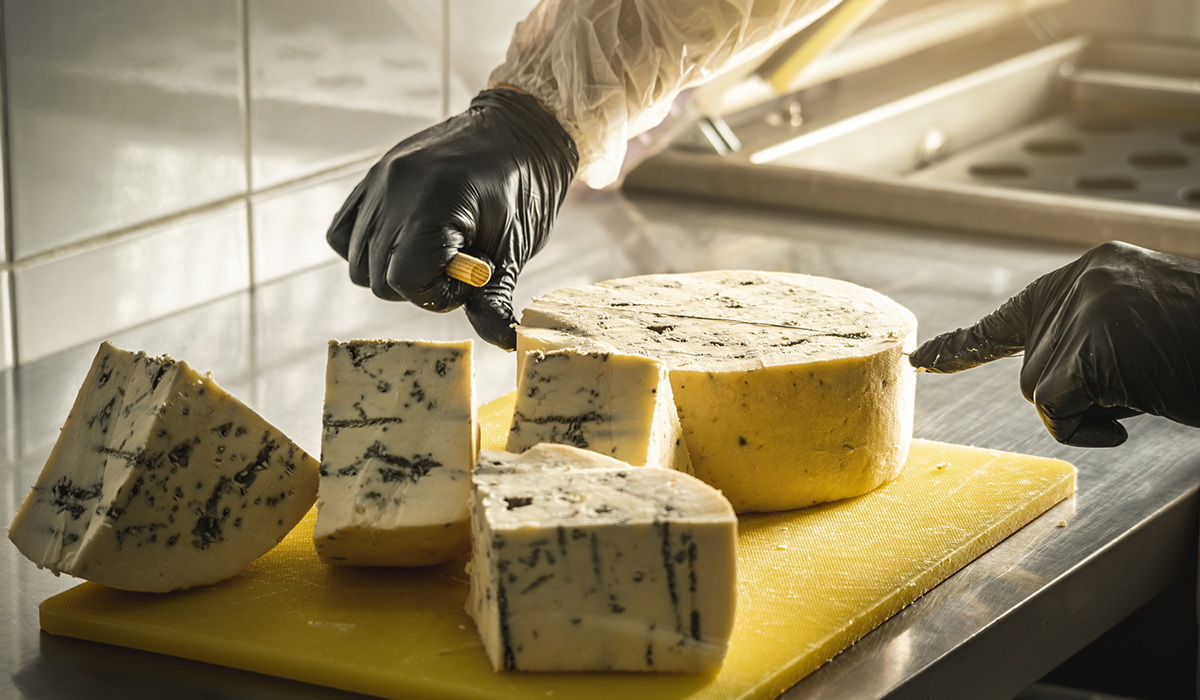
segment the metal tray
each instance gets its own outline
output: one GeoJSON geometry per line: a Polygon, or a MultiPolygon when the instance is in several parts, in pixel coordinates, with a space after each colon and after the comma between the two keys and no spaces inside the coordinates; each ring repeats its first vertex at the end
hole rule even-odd
{"type": "Polygon", "coordinates": [[[692,133],[632,171],[625,180],[626,188],[683,194],[1088,244],[1117,239],[1181,255],[1200,256],[1200,45],[1074,36],[1052,40],[1020,26],[1006,26],[965,37],[726,116],[722,125],[741,149],[718,156],[692,133]]]}
{"type": "Polygon", "coordinates": [[[945,161],[911,175],[917,181],[961,183],[1110,198],[1125,201],[1200,208],[1200,124],[1193,121],[1114,116],[1084,112],[1057,115],[955,155],[945,161]]]}

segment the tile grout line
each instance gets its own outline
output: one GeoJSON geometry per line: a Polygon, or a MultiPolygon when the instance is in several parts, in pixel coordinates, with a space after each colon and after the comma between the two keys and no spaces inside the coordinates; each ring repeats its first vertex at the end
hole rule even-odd
{"type": "Polygon", "coordinates": [[[195,216],[201,216],[227,209],[245,200],[246,194],[238,194],[178,212],[99,234],[86,239],[65,244],[52,249],[40,252],[10,263],[13,270],[22,270],[75,254],[99,249],[137,237],[145,232],[171,225],[195,216]]]}
{"type": "MultiPolygon", "coordinates": [[[[251,81],[252,77],[250,42],[250,0],[240,0],[241,16],[242,42],[243,91],[242,95],[243,109],[244,156],[246,172],[246,201],[245,214],[247,230],[248,259],[248,305],[247,352],[251,370],[256,373],[258,369],[257,316],[256,291],[258,282],[255,267],[255,231],[252,208],[254,204],[250,195],[254,191],[253,172],[253,164],[252,123],[251,119],[252,101],[251,81]]],[[[258,389],[258,381],[251,386],[251,396],[256,405],[261,405],[258,389]]]]}
{"type": "Polygon", "coordinates": [[[15,254],[14,232],[12,212],[11,164],[9,98],[8,90],[9,84],[4,36],[7,32],[3,4],[0,2],[0,101],[0,145],[3,155],[0,167],[3,177],[3,208],[4,224],[3,228],[5,261],[2,268],[7,274],[8,311],[9,315],[10,346],[9,351],[12,368],[19,365],[16,286],[14,263],[15,254]]]}
{"type": "Polygon", "coordinates": [[[245,173],[246,218],[248,254],[248,285],[251,290],[255,285],[255,258],[254,231],[250,195],[253,191],[253,178],[251,128],[251,81],[249,13],[249,4],[251,0],[239,0],[241,35],[242,92],[241,96],[242,106],[243,150],[245,173]]]}
{"type": "Polygon", "coordinates": [[[166,226],[193,217],[218,211],[261,195],[269,195],[355,171],[368,164],[376,162],[382,156],[382,152],[312,173],[247,194],[239,194],[203,204],[186,210],[147,220],[38,253],[16,262],[4,262],[0,269],[23,269],[74,254],[98,249],[133,238],[146,231],[166,226]]]}

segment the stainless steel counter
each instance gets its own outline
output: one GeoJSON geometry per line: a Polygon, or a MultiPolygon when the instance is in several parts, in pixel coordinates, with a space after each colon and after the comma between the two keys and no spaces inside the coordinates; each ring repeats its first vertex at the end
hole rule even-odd
{"type": "MultiPolygon", "coordinates": [[[[1010,698],[1172,583],[1194,578],[1200,452],[1200,432],[1152,417],[1128,420],[1130,440],[1119,449],[1087,450],[1060,446],[1050,438],[1017,388],[1020,360],[1006,360],[956,376],[919,375],[915,432],[918,437],[1066,459],[1079,468],[1077,493],[943,583],[786,693],[785,698],[1010,698]]],[[[752,211],[719,204],[575,191],[568,200],[554,238],[522,276],[517,303],[564,286],[642,273],[725,268],[784,270],[841,278],[877,289],[910,308],[920,320],[920,339],[973,322],[1036,277],[1077,257],[1083,249],[792,213],[752,211]]],[[[314,453],[318,453],[326,340],[381,336],[456,339],[474,336],[461,313],[435,315],[378,300],[348,282],[344,265],[321,267],[115,336],[117,345],[189,360],[314,453]]],[[[37,605],[77,582],[38,570],[6,542],[0,545],[0,698],[342,698],[348,694],[250,673],[43,634],[39,629],[37,605]]],[[[38,474],[88,368],[94,344],[0,374],[0,520],[8,524],[38,474]]],[[[514,387],[513,357],[494,348],[477,346],[477,378],[481,401],[496,397],[514,387]]]]}

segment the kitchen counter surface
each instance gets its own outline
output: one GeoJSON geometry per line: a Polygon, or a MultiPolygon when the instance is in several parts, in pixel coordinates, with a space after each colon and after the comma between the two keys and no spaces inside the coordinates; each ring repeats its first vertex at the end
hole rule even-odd
{"type": "MultiPolygon", "coordinates": [[[[1174,582],[1195,579],[1200,432],[1149,416],[1127,421],[1131,438],[1119,449],[1087,450],[1057,445],[1017,388],[1020,361],[1012,358],[954,376],[919,375],[915,429],[916,437],[1064,459],[1078,466],[1078,493],[976,560],[786,693],[785,698],[1010,698],[1174,582]]],[[[759,211],[714,203],[576,190],[568,199],[551,243],[528,267],[519,283],[517,305],[557,288],[636,274],[730,268],[792,271],[845,279],[887,294],[917,314],[920,341],[979,319],[1039,275],[1077,258],[1082,248],[803,214],[759,211]]],[[[475,337],[461,312],[433,315],[407,305],[382,302],[349,282],[344,264],[328,265],[112,337],[117,346],[176,356],[203,370],[314,454],[319,453],[326,342],[331,338],[395,337],[446,340],[475,337]]],[[[0,698],[344,698],[346,693],[229,669],[44,634],[38,626],[38,603],[78,582],[39,570],[7,542],[0,550],[0,698]]],[[[0,520],[9,523],[48,455],[96,349],[94,343],[0,374],[0,520]]],[[[513,355],[477,345],[477,386],[481,402],[514,388],[513,355]]]]}

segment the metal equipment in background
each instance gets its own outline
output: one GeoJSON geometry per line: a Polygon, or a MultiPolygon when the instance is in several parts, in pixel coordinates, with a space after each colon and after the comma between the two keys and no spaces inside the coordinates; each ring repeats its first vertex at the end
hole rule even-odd
{"type": "Polygon", "coordinates": [[[626,175],[625,187],[932,225],[1087,244],[1116,239],[1181,255],[1200,256],[1200,43],[1156,38],[1105,38],[1069,31],[1059,23],[1051,4],[995,0],[892,0],[831,53],[806,58],[798,71],[794,52],[804,50],[802,33],[736,85],[723,85],[720,100],[707,95],[708,117],[626,175]],[[738,148],[714,148],[713,133],[738,148]]]}

